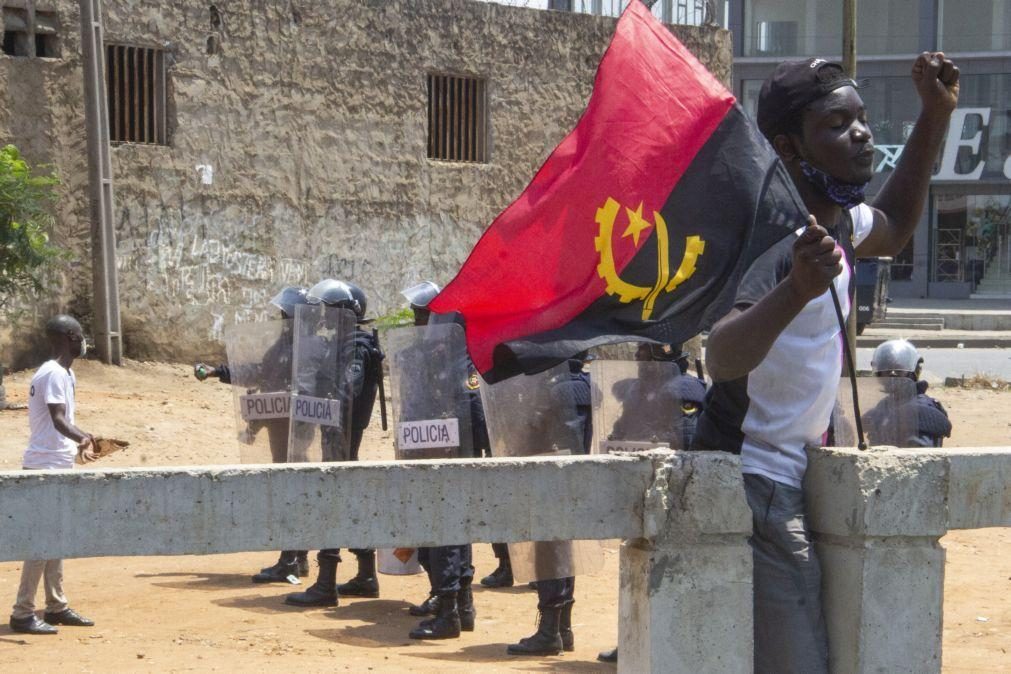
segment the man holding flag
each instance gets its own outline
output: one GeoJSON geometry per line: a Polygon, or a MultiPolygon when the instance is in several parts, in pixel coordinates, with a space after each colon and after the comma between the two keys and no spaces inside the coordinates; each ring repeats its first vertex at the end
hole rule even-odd
{"type": "Polygon", "coordinates": [[[865,109],[854,83],[838,64],[815,59],[780,64],[762,87],[758,105],[758,125],[784,162],[811,215],[808,226],[772,247],[750,267],[739,284],[733,309],[712,328],[707,347],[707,364],[714,382],[697,429],[695,448],[730,451],[741,454],[747,500],[753,512],[755,672],[828,672],[828,644],[820,597],[820,569],[805,523],[803,481],[807,461],[805,445],[821,443],[836,398],[843,354],[841,315],[848,315],[855,256],[895,255],[905,246],[922,214],[933,165],[958,97],[958,70],[942,53],[923,53],[913,65],[912,78],[923,107],[896,169],[871,206],[864,203],[863,191],[873,174],[874,147],[865,109]]]}
{"type": "Polygon", "coordinates": [[[863,204],[863,190],[873,173],[873,143],[856,85],[837,65],[816,59],[780,66],[762,91],[758,131],[731,95],[640,2],[631,2],[618,22],[615,35],[598,68],[593,93],[580,122],[547,159],[524,192],[489,227],[454,280],[429,305],[438,314],[457,310],[465,317],[468,347],[475,365],[490,384],[516,374],[540,372],[592,346],[631,340],[678,344],[712,326],[707,356],[715,384],[696,432],[697,448],[741,453],[748,499],[754,513],[756,671],[826,672],[828,653],[819,595],[819,568],[804,527],[801,482],[806,465],[805,444],[818,442],[827,428],[841,370],[841,318],[848,310],[854,247],[864,256],[896,254],[909,239],[922,211],[932,168],[958,94],[958,70],[941,54],[925,53],[916,60],[912,77],[924,107],[897,167],[871,207],[863,204]]]}

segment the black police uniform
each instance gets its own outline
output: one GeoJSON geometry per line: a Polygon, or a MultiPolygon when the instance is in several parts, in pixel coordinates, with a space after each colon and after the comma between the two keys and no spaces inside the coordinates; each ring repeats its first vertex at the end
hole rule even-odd
{"type": "Polygon", "coordinates": [[[917,412],[917,436],[911,439],[909,446],[928,447],[942,447],[944,438],[950,437],[952,426],[946,411],[941,403],[926,393],[928,386],[927,381],[916,381],[917,395],[915,401],[917,412]]]}
{"type": "MultiPolygon", "coordinates": [[[[506,652],[516,655],[534,655],[557,654],[559,650],[574,651],[574,638],[571,626],[571,613],[574,602],[575,577],[564,577],[537,581],[538,609],[541,615],[537,633],[509,646],[506,652]]],[[[591,382],[588,374],[582,371],[583,361],[579,359],[569,359],[569,375],[552,383],[550,392],[554,409],[576,409],[575,419],[566,421],[570,442],[566,443],[575,453],[588,454],[591,448],[593,431],[592,423],[591,382]]],[[[562,542],[534,543],[534,552],[538,562],[554,568],[555,556],[567,554],[563,541],[562,542]]],[[[552,423],[552,419],[545,418],[544,423],[552,423]]]]}
{"type": "Polygon", "coordinates": [[[695,376],[685,374],[675,362],[668,362],[670,369],[655,367],[656,361],[643,361],[651,366],[640,368],[640,377],[617,381],[613,387],[613,393],[622,404],[622,413],[615,423],[612,431],[613,439],[664,442],[672,449],[687,449],[691,446],[698,418],[704,405],[706,390],[704,382],[695,376]]]}
{"type": "MultiPolygon", "coordinates": [[[[338,398],[350,387],[351,397],[350,441],[346,442],[339,429],[321,427],[321,442],[324,461],[356,461],[364,432],[371,418],[381,376],[383,355],[375,336],[357,327],[351,337],[339,344],[327,344],[331,351],[327,358],[333,358],[344,364],[345,371],[338,376],[350,382],[349,387],[339,386],[337,382],[320,381],[318,391],[337,389],[338,398]]],[[[318,581],[305,592],[288,595],[286,603],[304,606],[336,605],[339,593],[357,596],[378,596],[378,586],[375,582],[375,551],[371,549],[351,549],[358,562],[358,573],[352,580],[340,587],[336,587],[336,567],[342,560],[339,549],[321,549],[317,556],[320,567],[318,581]]]]}
{"type": "MultiPolygon", "coordinates": [[[[475,571],[472,561],[472,544],[430,547],[419,549],[419,562],[426,571],[430,582],[430,599],[410,610],[411,615],[437,615],[434,619],[423,622],[409,634],[412,638],[425,639],[453,637],[458,633],[452,603],[459,618],[459,631],[473,631],[476,616],[471,588],[475,571]]],[[[469,437],[471,455],[477,459],[491,450],[475,369],[467,356],[459,356],[465,360],[465,365],[451,368],[451,372],[468,371],[471,375],[466,382],[459,382],[465,392],[461,404],[466,406],[465,414],[457,414],[457,418],[463,420],[460,430],[461,437],[469,437]],[[466,421],[469,417],[469,427],[466,421]]],[[[438,359],[432,358],[433,364],[438,365],[438,359]]],[[[412,398],[404,396],[405,403],[412,398]]]]}

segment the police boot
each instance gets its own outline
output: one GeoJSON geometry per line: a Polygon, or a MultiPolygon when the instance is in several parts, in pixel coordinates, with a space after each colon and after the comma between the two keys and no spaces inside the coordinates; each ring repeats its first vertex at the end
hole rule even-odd
{"type": "Polygon", "coordinates": [[[476,616],[476,612],[473,600],[473,593],[469,583],[465,586],[462,585],[458,597],[458,611],[460,619],[461,630],[469,632],[474,631],[476,616]]]}
{"type": "Polygon", "coordinates": [[[521,639],[519,643],[509,645],[506,652],[511,655],[532,655],[536,656],[559,655],[563,652],[563,645],[559,630],[560,616],[562,609],[558,607],[550,607],[539,610],[538,630],[534,635],[521,639]]]}
{"type": "Polygon", "coordinates": [[[574,600],[570,600],[561,607],[559,626],[559,632],[562,642],[563,650],[567,652],[574,652],[574,638],[571,626],[571,617],[574,600]]]}
{"type": "Polygon", "coordinates": [[[336,585],[336,572],[338,561],[334,557],[318,555],[319,571],[317,581],[304,592],[286,595],[285,604],[303,607],[315,607],[336,606],[338,602],[338,595],[336,585]]]}
{"type": "Polygon", "coordinates": [[[456,638],[460,636],[461,630],[461,624],[457,601],[457,593],[453,592],[444,594],[439,597],[439,608],[436,617],[421,622],[415,629],[410,632],[409,637],[413,639],[428,640],[456,638]]]}
{"type": "Polygon", "coordinates": [[[357,565],[357,574],[347,582],[337,587],[338,593],[343,596],[349,596],[371,598],[379,598],[379,587],[376,575],[376,551],[371,551],[366,554],[356,555],[357,565]]]}
{"type": "Polygon", "coordinates": [[[304,577],[309,575],[309,563],[307,558],[308,552],[304,550],[296,551],[296,559],[297,563],[298,577],[304,577]]]}
{"type": "Polygon", "coordinates": [[[501,559],[497,568],[489,575],[481,579],[480,585],[491,588],[500,588],[510,587],[514,584],[514,580],[511,566],[511,562],[507,559],[501,559]]]}
{"type": "Polygon", "coordinates": [[[283,551],[280,555],[279,560],[272,566],[264,568],[252,577],[252,583],[286,582],[289,575],[298,575],[298,567],[296,555],[295,551],[283,551]]]}
{"type": "Polygon", "coordinates": [[[437,614],[439,609],[439,599],[438,595],[431,594],[425,601],[418,605],[413,605],[408,609],[408,613],[413,616],[433,616],[437,614]]]}

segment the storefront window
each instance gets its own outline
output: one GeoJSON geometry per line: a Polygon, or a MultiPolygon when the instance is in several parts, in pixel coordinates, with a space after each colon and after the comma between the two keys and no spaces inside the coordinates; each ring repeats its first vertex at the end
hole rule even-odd
{"type": "MultiPolygon", "coordinates": [[[[748,0],[745,6],[744,52],[746,56],[771,56],[794,57],[840,54],[842,50],[842,3],[837,0],[748,0]]],[[[920,0],[878,0],[858,4],[858,52],[863,54],[919,53],[920,0]]]]}
{"type": "Polygon", "coordinates": [[[974,290],[984,281],[1005,282],[1011,274],[1011,194],[960,194],[937,194],[935,201],[933,229],[934,250],[931,280],[939,282],[969,282],[974,290]]]}
{"type": "Polygon", "coordinates": [[[907,281],[912,279],[914,264],[914,238],[911,237],[901,252],[893,258],[890,268],[890,279],[896,281],[907,281]]]}
{"type": "Polygon", "coordinates": [[[939,8],[939,25],[938,29],[939,47],[946,51],[994,51],[1011,49],[1011,4],[1006,0],[938,0],[939,8]]]}

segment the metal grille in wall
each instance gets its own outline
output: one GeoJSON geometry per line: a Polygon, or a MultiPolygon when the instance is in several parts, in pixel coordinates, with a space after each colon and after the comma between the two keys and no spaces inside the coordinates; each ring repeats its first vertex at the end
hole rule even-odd
{"type": "Polygon", "coordinates": [[[158,49],[120,45],[106,45],[106,58],[107,91],[111,142],[167,145],[167,106],[164,52],[158,49]]]}
{"type": "Polygon", "coordinates": [[[428,157],[437,160],[468,162],[488,162],[486,82],[481,78],[429,74],[427,78],[428,98],[428,157]]]}

